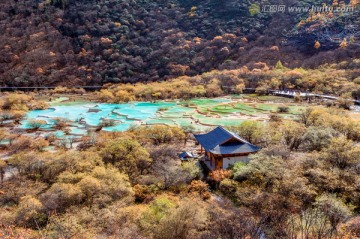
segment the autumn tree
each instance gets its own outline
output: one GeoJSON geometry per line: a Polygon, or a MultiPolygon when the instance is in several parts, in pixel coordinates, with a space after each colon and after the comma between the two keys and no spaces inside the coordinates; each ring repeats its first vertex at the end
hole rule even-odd
{"type": "Polygon", "coordinates": [[[152,201],[145,212],[144,211],[143,216],[140,222],[142,226],[143,227],[147,230],[154,230],[154,224],[158,225],[165,216],[169,213],[170,213],[171,209],[175,207],[176,205],[174,202],[165,196],[159,196],[152,201]]]}
{"type": "Polygon", "coordinates": [[[354,100],[351,93],[349,92],[350,93],[345,93],[340,96],[337,100],[337,105],[338,103],[339,107],[344,109],[349,110],[352,108],[350,107],[354,105],[354,100]]]}
{"type": "Polygon", "coordinates": [[[297,235],[301,234],[303,238],[311,238],[315,237],[320,238],[327,238],[343,234],[341,233],[338,234],[338,225],[343,222],[347,220],[352,213],[345,203],[340,199],[335,197],[334,195],[324,194],[317,198],[312,207],[306,209],[297,214],[291,215],[287,224],[288,231],[288,235],[297,235]]]}
{"type": "Polygon", "coordinates": [[[135,98],[131,93],[124,90],[117,90],[114,95],[115,100],[113,101],[116,103],[126,102],[133,101],[135,98]]]}
{"type": "Polygon", "coordinates": [[[286,69],[283,65],[281,61],[278,61],[275,66],[276,69],[281,70],[286,69]]]}
{"type": "Polygon", "coordinates": [[[253,238],[259,238],[261,233],[258,229],[262,228],[263,224],[259,220],[250,210],[244,207],[232,207],[226,204],[214,204],[208,212],[209,216],[209,222],[210,224],[206,233],[206,238],[212,239],[221,238],[253,238]]]}
{"type": "Polygon", "coordinates": [[[110,142],[106,143],[104,147],[101,151],[100,154],[103,159],[105,163],[110,163],[120,169],[121,171],[126,173],[131,178],[140,174],[143,174],[146,169],[151,165],[152,160],[149,156],[149,154],[136,140],[128,139],[123,140],[118,138],[117,140],[110,142]]]}
{"type": "Polygon", "coordinates": [[[333,138],[328,146],[322,150],[321,158],[332,164],[333,166],[338,167],[342,169],[356,165],[360,162],[360,158],[358,157],[360,154],[360,148],[354,145],[356,144],[350,140],[349,140],[344,137],[339,137],[337,138],[333,138]]]}
{"type": "Polygon", "coordinates": [[[284,143],[288,146],[290,150],[297,150],[304,140],[304,135],[306,131],[306,129],[304,125],[300,123],[298,123],[294,121],[286,121],[281,125],[280,130],[283,136],[284,143]]]}
{"type": "Polygon", "coordinates": [[[28,125],[29,128],[31,129],[36,130],[46,125],[48,123],[44,120],[32,119],[34,120],[29,120],[28,125]]]}
{"type": "Polygon", "coordinates": [[[328,146],[332,138],[339,136],[339,132],[329,127],[316,126],[312,126],[308,128],[306,132],[303,136],[304,142],[304,146],[309,150],[315,150],[319,151],[323,148],[328,146]]]}
{"type": "Polygon", "coordinates": [[[1,188],[3,183],[5,172],[5,170],[7,166],[7,164],[4,160],[0,160],[0,180],[1,188]]]}
{"type": "Polygon", "coordinates": [[[188,125],[186,126],[182,126],[181,128],[185,135],[185,139],[184,144],[186,144],[187,140],[191,138],[192,137],[192,133],[195,131],[195,127],[192,125],[188,125]]]}
{"type": "Polygon", "coordinates": [[[185,199],[180,202],[179,207],[170,209],[170,212],[163,217],[159,225],[156,229],[154,238],[158,239],[177,238],[182,239],[186,239],[190,237],[196,237],[197,234],[199,234],[199,229],[205,226],[207,215],[206,211],[204,207],[201,203],[194,200],[185,199]]]}
{"type": "Polygon", "coordinates": [[[220,96],[222,93],[221,84],[220,86],[220,81],[218,79],[214,78],[207,84],[205,88],[206,90],[206,95],[209,97],[213,97],[220,96]]]}
{"type": "Polygon", "coordinates": [[[41,137],[40,137],[36,139],[32,142],[31,143],[30,147],[39,151],[44,151],[45,148],[49,146],[49,142],[45,139],[41,137]]]}
{"type": "Polygon", "coordinates": [[[200,180],[193,180],[189,186],[189,192],[194,192],[199,194],[201,198],[205,199],[209,199],[211,195],[210,196],[209,189],[209,185],[204,182],[200,180]]]}
{"type": "Polygon", "coordinates": [[[254,144],[259,143],[262,139],[263,126],[260,122],[254,121],[245,121],[238,126],[230,127],[229,129],[242,137],[249,142],[254,144]]]}
{"type": "Polygon", "coordinates": [[[4,130],[6,129],[1,129],[0,127],[0,142],[6,139],[8,135],[8,133],[4,130]]]}
{"type": "Polygon", "coordinates": [[[37,228],[45,223],[46,219],[46,215],[44,213],[44,208],[41,202],[37,199],[31,196],[25,196],[21,198],[18,208],[16,212],[16,221],[21,225],[28,226],[33,228],[37,228]]]}
{"type": "Polygon", "coordinates": [[[146,140],[150,140],[154,145],[158,145],[172,142],[173,141],[179,141],[185,139],[185,134],[182,128],[169,126],[161,125],[155,125],[153,126],[148,126],[135,128],[130,130],[136,134],[138,139],[141,141],[146,140]]]}
{"type": "Polygon", "coordinates": [[[53,127],[56,129],[62,130],[67,127],[70,122],[68,122],[68,120],[63,118],[57,117],[58,118],[54,118],[53,121],[53,127]]]}
{"type": "Polygon", "coordinates": [[[153,173],[156,177],[160,179],[160,187],[165,190],[172,189],[176,191],[179,187],[183,186],[190,182],[194,179],[198,177],[200,173],[198,167],[192,163],[188,164],[183,167],[180,161],[176,159],[164,156],[160,158],[156,159],[151,169],[153,173]]]}
{"type": "Polygon", "coordinates": [[[342,48],[346,48],[348,45],[346,38],[345,37],[341,43],[340,44],[341,49],[342,48]]]}
{"type": "Polygon", "coordinates": [[[208,176],[210,180],[214,182],[216,190],[217,189],[218,189],[220,185],[220,184],[224,179],[229,178],[230,178],[232,174],[233,173],[229,170],[218,169],[218,170],[211,171],[208,176]]]}
{"type": "Polygon", "coordinates": [[[345,203],[337,198],[333,195],[321,195],[316,201],[316,206],[320,208],[320,209],[328,219],[331,226],[332,231],[336,231],[339,224],[339,223],[343,222],[352,214],[350,210],[345,204],[345,203]]]}
{"type": "Polygon", "coordinates": [[[68,207],[74,205],[79,205],[83,203],[89,207],[106,205],[116,200],[129,198],[130,202],[132,200],[133,194],[127,175],[121,173],[115,168],[111,166],[106,167],[102,166],[96,166],[90,171],[84,168],[82,171],[74,173],[68,170],[60,174],[56,183],[53,184],[50,189],[45,192],[41,197],[44,205],[48,210],[54,210],[63,211],[68,207]]]}

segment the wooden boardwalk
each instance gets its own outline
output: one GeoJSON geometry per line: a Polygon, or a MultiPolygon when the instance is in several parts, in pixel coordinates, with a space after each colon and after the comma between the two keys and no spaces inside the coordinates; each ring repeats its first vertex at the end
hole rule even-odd
{"type": "MultiPolygon", "coordinates": [[[[294,91],[287,91],[273,90],[269,92],[274,95],[288,97],[294,98],[295,96],[299,96],[305,98],[315,97],[316,98],[320,98],[332,100],[337,100],[339,97],[329,95],[317,94],[304,92],[294,91]]],[[[353,101],[356,105],[360,105],[360,100],[353,100],[353,101]]]]}

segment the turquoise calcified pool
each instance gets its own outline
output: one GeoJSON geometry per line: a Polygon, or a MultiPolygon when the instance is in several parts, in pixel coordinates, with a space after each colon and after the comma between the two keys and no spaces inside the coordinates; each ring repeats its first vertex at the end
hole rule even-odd
{"type": "Polygon", "coordinates": [[[65,119],[75,126],[69,129],[79,134],[84,133],[76,127],[82,124],[89,127],[93,126],[94,127],[100,125],[103,120],[113,120],[115,125],[110,127],[105,127],[105,130],[126,130],[132,123],[141,122],[155,117],[160,108],[171,107],[176,106],[176,103],[166,102],[153,103],[145,102],[136,102],[138,103],[116,104],[98,104],[94,103],[88,104],[80,104],[56,106],[46,110],[35,110],[28,113],[26,118],[22,123],[20,127],[26,129],[31,128],[29,123],[33,120],[43,120],[48,123],[41,128],[51,128],[54,124],[56,118],[65,119]]]}
{"type": "MultiPolygon", "coordinates": [[[[245,101],[238,97],[225,97],[227,98],[203,99],[196,99],[174,102],[160,101],[156,103],[144,102],[136,102],[120,104],[98,103],[87,103],[81,102],[68,104],[67,102],[54,104],[52,108],[44,110],[35,110],[28,113],[26,118],[22,121],[21,128],[28,129],[32,127],[30,122],[34,120],[42,120],[47,123],[40,127],[44,133],[55,133],[55,135],[60,137],[64,135],[64,131],[55,130],[54,127],[57,117],[68,121],[69,126],[66,133],[72,135],[79,136],[87,134],[89,129],[102,125],[104,131],[123,131],[128,129],[134,125],[156,125],[154,124],[177,126],[192,126],[198,130],[205,130],[216,125],[232,126],[240,124],[245,120],[266,120],[269,114],[275,111],[282,104],[249,102],[245,101]]],[[[299,105],[289,105],[291,116],[295,117],[301,108],[299,105]]]]}

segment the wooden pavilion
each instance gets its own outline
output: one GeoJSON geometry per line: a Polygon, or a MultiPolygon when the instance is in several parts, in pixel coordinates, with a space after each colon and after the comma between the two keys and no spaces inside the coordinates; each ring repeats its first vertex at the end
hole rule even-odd
{"type": "Polygon", "coordinates": [[[226,169],[230,166],[238,162],[243,162],[245,163],[249,161],[249,155],[255,153],[260,150],[260,148],[248,142],[244,139],[238,135],[234,133],[227,130],[220,126],[209,132],[205,134],[194,134],[194,136],[197,141],[201,146],[201,153],[204,153],[204,158],[205,162],[211,170],[226,169]]]}

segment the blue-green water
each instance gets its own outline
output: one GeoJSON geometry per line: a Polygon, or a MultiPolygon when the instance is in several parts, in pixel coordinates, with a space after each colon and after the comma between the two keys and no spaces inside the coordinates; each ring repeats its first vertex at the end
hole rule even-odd
{"type": "MultiPolygon", "coordinates": [[[[20,127],[23,129],[31,129],[33,125],[29,124],[34,120],[42,120],[47,123],[41,126],[41,131],[45,134],[53,134],[58,137],[67,137],[67,135],[79,137],[88,134],[89,130],[93,130],[97,127],[101,125],[103,131],[124,131],[128,129],[133,125],[153,125],[158,124],[176,126],[192,126],[197,130],[205,130],[216,125],[231,126],[240,124],[245,120],[265,120],[271,112],[277,109],[280,104],[268,103],[258,103],[243,101],[241,99],[228,97],[229,98],[199,99],[194,99],[187,101],[176,102],[160,101],[156,103],[144,102],[136,102],[120,104],[98,103],[87,103],[81,102],[68,104],[66,103],[54,104],[52,108],[44,110],[38,110],[30,111],[22,122],[20,127]],[[54,129],[58,118],[66,120],[69,127],[64,131],[54,129]]],[[[294,110],[298,108],[295,104],[294,106],[294,110]]]]}
{"type": "Polygon", "coordinates": [[[70,127],[70,134],[82,134],[86,133],[86,128],[99,126],[104,120],[110,120],[114,121],[113,126],[103,128],[103,130],[114,131],[122,131],[128,129],[131,125],[151,119],[155,117],[159,109],[173,107],[177,105],[176,103],[168,102],[151,103],[147,102],[137,102],[139,103],[116,104],[98,104],[94,103],[90,104],[81,104],[57,106],[44,110],[36,110],[28,112],[26,119],[22,121],[21,128],[27,129],[31,128],[30,122],[33,120],[43,120],[48,123],[40,128],[45,129],[50,129],[54,126],[56,117],[67,120],[73,127],[70,127]]]}

